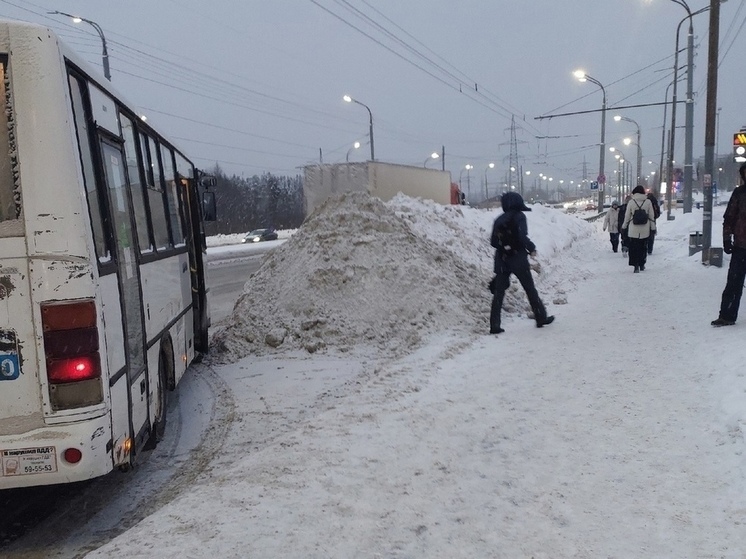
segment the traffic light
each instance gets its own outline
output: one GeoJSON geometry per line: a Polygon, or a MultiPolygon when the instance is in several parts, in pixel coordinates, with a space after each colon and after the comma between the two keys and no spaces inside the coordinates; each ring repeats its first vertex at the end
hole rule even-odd
{"type": "Polygon", "coordinates": [[[733,146],[734,160],[739,163],[746,162],[746,132],[742,131],[734,134],[733,139],[733,146]]]}

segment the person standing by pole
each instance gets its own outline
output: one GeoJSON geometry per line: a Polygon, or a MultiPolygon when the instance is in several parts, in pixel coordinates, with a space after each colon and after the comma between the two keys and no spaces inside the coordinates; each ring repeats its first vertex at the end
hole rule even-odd
{"type": "Polygon", "coordinates": [[[746,162],[739,169],[741,184],[733,191],[724,214],[723,225],[723,252],[731,255],[726,284],[722,294],[720,310],[718,318],[710,323],[715,327],[734,325],[737,319],[741,298],[746,277],[746,162]]]}

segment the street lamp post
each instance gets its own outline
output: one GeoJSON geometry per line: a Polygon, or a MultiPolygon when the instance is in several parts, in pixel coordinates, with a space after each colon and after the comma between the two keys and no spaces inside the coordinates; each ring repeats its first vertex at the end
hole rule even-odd
{"type": "Polygon", "coordinates": [[[464,168],[461,171],[459,177],[459,189],[463,192],[462,184],[462,180],[463,172],[466,171],[467,173],[467,198],[470,194],[470,176],[469,171],[474,167],[470,164],[466,164],[464,168]]]}
{"type": "MultiPolygon", "coordinates": [[[[693,16],[711,8],[708,6],[692,13],[686,1],[684,0],[671,0],[685,9],[688,15],[683,21],[689,19],[689,25],[687,41],[687,89],[685,111],[685,151],[684,174],[684,213],[690,213],[692,209],[693,156],[692,152],[693,148],[693,94],[692,90],[693,78],[693,53],[694,49],[693,16]]],[[[676,46],[678,51],[678,28],[676,46]]]]}
{"type": "Polygon", "coordinates": [[[485,200],[489,198],[488,183],[487,176],[487,172],[489,169],[493,169],[496,165],[492,162],[491,161],[485,169],[484,175],[485,181],[485,200]]]}
{"type": "Polygon", "coordinates": [[[623,197],[624,185],[624,176],[623,178],[624,164],[626,158],[623,152],[617,148],[612,145],[609,149],[610,152],[617,154],[619,154],[614,156],[618,159],[619,169],[618,193],[620,201],[623,197]]]}
{"type": "Polygon", "coordinates": [[[75,23],[84,22],[89,24],[94,27],[101,39],[103,48],[102,53],[104,75],[107,80],[111,81],[111,78],[109,64],[109,60],[106,40],[102,28],[95,22],[91,20],[59,11],[46,12],[49,14],[56,14],[70,17],[75,23]]]}
{"type": "Polygon", "coordinates": [[[685,157],[684,168],[684,185],[685,213],[691,212],[692,169],[693,102],[691,89],[693,70],[693,30],[692,17],[711,8],[708,6],[692,13],[684,0],[671,0],[686,9],[688,15],[681,20],[677,26],[674,62],[674,74],[670,139],[669,144],[666,203],[667,207],[667,219],[671,219],[670,211],[673,185],[673,164],[675,140],[675,130],[677,95],[678,69],[679,40],[681,25],[689,19],[688,68],[688,80],[686,106],[685,157]],[[687,195],[689,200],[687,209],[687,195]]]}
{"type": "Polygon", "coordinates": [[[437,152],[433,152],[424,162],[423,167],[426,168],[427,162],[431,160],[432,159],[437,159],[441,156],[437,152]]]}
{"type": "MultiPolygon", "coordinates": [[[[637,149],[637,176],[636,180],[635,185],[641,185],[643,181],[641,175],[641,150],[639,142],[635,142],[630,139],[632,138],[624,138],[623,142],[625,146],[635,145],[637,149]]],[[[631,169],[631,162],[630,167],[631,169]]]]}
{"type": "Polygon", "coordinates": [[[641,168],[642,153],[641,146],[641,130],[639,124],[634,120],[630,118],[619,115],[615,115],[613,119],[617,122],[621,121],[630,122],[636,126],[637,130],[637,166],[636,171],[637,175],[636,180],[636,184],[641,184],[642,173],[641,168]]]}
{"type": "Polygon", "coordinates": [[[374,152],[373,124],[373,120],[372,113],[369,107],[366,105],[348,95],[344,95],[343,100],[349,103],[355,103],[360,105],[364,107],[368,111],[369,115],[369,134],[371,153],[371,161],[375,161],[374,152]]]}
{"type": "Polygon", "coordinates": [[[583,70],[578,70],[573,73],[577,79],[582,82],[588,81],[600,87],[603,95],[601,126],[600,157],[598,183],[599,181],[598,204],[598,213],[603,213],[604,193],[602,189],[605,182],[604,168],[605,156],[605,127],[607,103],[606,91],[603,85],[597,80],[588,75],[583,70]]]}
{"type": "Polygon", "coordinates": [[[346,162],[349,163],[349,156],[351,152],[355,149],[361,148],[360,147],[361,145],[359,141],[356,141],[351,148],[347,151],[346,158],[346,162]]]}

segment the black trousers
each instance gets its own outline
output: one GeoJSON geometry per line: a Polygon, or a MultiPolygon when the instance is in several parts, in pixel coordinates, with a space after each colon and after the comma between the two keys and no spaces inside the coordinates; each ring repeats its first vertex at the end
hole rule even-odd
{"type": "Polygon", "coordinates": [[[513,255],[504,259],[496,258],[495,269],[496,276],[495,281],[495,290],[492,301],[490,317],[490,330],[495,331],[501,327],[501,313],[505,292],[509,288],[511,274],[515,274],[526,293],[536,321],[543,323],[547,316],[546,310],[535,287],[528,260],[528,255],[524,253],[513,255]]]}
{"type": "Polygon", "coordinates": [[[617,252],[618,250],[619,241],[620,237],[620,233],[615,233],[611,232],[610,235],[610,240],[612,247],[613,252],[617,252]]]}
{"type": "Polygon", "coordinates": [[[647,244],[648,238],[644,238],[640,239],[631,237],[628,239],[629,251],[629,266],[643,266],[646,264],[647,248],[647,244]]]}
{"type": "Polygon", "coordinates": [[[731,257],[728,272],[726,285],[722,294],[719,318],[735,322],[737,319],[740,302],[746,277],[746,248],[734,247],[731,257]]]}
{"type": "Polygon", "coordinates": [[[647,254],[652,254],[653,250],[655,235],[652,231],[651,233],[647,240],[647,254]]]}

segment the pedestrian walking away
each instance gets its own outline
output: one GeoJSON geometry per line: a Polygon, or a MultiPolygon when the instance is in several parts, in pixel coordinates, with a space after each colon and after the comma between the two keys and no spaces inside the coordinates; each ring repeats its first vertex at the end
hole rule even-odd
{"type": "Polygon", "coordinates": [[[737,319],[746,273],[746,162],[739,169],[741,183],[732,193],[724,214],[723,223],[723,249],[724,253],[731,255],[726,284],[722,294],[719,317],[710,323],[715,327],[734,325],[737,319]]]}
{"type": "Polygon", "coordinates": [[[652,192],[648,192],[647,196],[651,203],[652,204],[656,223],[656,228],[652,230],[650,235],[648,239],[647,248],[647,253],[652,255],[653,249],[654,241],[657,234],[657,219],[660,217],[661,213],[660,205],[656,196],[652,192]]]}
{"type": "Polygon", "coordinates": [[[627,206],[632,196],[628,194],[625,198],[623,204],[619,207],[618,214],[618,228],[620,235],[620,242],[622,249],[622,255],[625,256],[628,254],[628,239],[627,230],[623,228],[623,224],[627,206]]]}
{"type": "Polygon", "coordinates": [[[612,202],[610,209],[607,212],[604,219],[603,226],[604,232],[608,229],[613,252],[618,252],[619,238],[620,235],[619,230],[619,205],[616,200],[612,202]]]}
{"type": "Polygon", "coordinates": [[[528,258],[536,256],[536,245],[529,239],[526,215],[522,212],[531,211],[525,204],[521,195],[515,192],[506,192],[501,199],[503,213],[495,219],[491,237],[491,245],[495,248],[494,263],[495,276],[490,284],[493,295],[490,317],[490,334],[498,334],[505,331],[501,326],[501,313],[505,292],[510,285],[510,278],[513,273],[518,279],[526,293],[536,322],[536,326],[540,328],[553,322],[555,317],[548,315],[535,287],[528,258]]]}
{"type": "Polygon", "coordinates": [[[629,265],[633,267],[634,274],[645,270],[647,253],[647,241],[655,227],[654,212],[651,201],[647,197],[643,186],[639,185],[633,189],[631,198],[627,205],[622,229],[627,229],[629,248],[629,265]]]}

